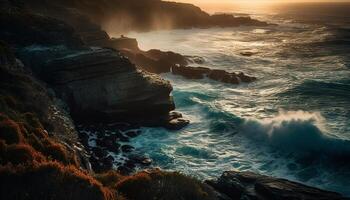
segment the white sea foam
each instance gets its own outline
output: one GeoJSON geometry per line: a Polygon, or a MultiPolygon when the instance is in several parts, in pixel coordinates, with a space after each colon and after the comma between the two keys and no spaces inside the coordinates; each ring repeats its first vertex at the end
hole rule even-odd
{"type": "Polygon", "coordinates": [[[250,119],[246,120],[242,125],[241,132],[251,139],[258,140],[284,151],[297,154],[297,156],[315,154],[314,156],[318,156],[317,154],[324,156],[345,156],[350,155],[350,141],[340,139],[334,136],[329,135],[324,125],[325,120],[320,113],[316,112],[292,111],[280,111],[278,115],[274,117],[262,120],[250,119]]]}

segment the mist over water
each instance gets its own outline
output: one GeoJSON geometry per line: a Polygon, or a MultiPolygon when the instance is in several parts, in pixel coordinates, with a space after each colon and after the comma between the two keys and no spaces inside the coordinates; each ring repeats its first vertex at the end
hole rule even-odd
{"type": "Polygon", "coordinates": [[[200,29],[164,31],[145,33],[135,33],[128,35],[138,39],[141,48],[145,50],[153,48],[178,52],[182,54],[200,56],[206,60],[202,65],[192,64],[192,66],[202,66],[235,72],[240,71],[258,77],[258,81],[250,84],[228,85],[209,80],[189,80],[169,74],[163,74],[164,78],[170,80],[174,88],[173,94],[178,110],[191,120],[191,124],[181,131],[171,132],[161,128],[143,128],[144,133],[132,141],[137,149],[149,155],[153,160],[155,165],[165,169],[179,170],[185,173],[202,178],[211,178],[219,175],[225,170],[247,170],[290,179],[326,189],[337,191],[350,196],[350,60],[350,26],[343,21],[311,22],[305,19],[301,21],[292,15],[257,15],[258,18],[279,25],[261,28],[251,27],[200,29]],[[250,52],[254,54],[250,57],[242,56],[241,52],[250,52]]]}

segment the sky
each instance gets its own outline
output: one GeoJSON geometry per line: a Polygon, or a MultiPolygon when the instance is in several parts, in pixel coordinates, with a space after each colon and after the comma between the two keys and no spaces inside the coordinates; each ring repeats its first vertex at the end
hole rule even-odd
{"type": "Polygon", "coordinates": [[[228,11],[233,9],[236,10],[266,10],[269,6],[282,3],[293,3],[314,2],[350,2],[350,0],[172,0],[175,1],[188,3],[192,3],[198,6],[209,12],[224,11],[228,11]]]}

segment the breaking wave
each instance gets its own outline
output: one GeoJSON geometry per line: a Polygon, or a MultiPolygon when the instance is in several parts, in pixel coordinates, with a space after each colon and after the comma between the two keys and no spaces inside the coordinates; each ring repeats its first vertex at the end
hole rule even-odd
{"type": "Polygon", "coordinates": [[[249,138],[257,141],[266,143],[277,149],[297,157],[301,157],[310,156],[314,158],[321,158],[341,160],[350,157],[350,141],[341,139],[334,136],[329,135],[323,125],[324,119],[320,113],[315,112],[315,113],[300,111],[289,111],[291,112],[280,111],[278,115],[272,118],[260,120],[253,119],[249,119],[244,122],[241,128],[241,132],[249,138]]]}

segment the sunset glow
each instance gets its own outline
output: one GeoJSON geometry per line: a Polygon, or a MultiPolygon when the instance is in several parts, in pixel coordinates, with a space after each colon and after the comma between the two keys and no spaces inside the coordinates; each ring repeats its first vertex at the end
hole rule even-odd
{"type": "Polygon", "coordinates": [[[230,11],[234,10],[237,11],[241,10],[244,11],[255,11],[264,12],[268,11],[271,6],[282,4],[293,3],[302,3],[321,2],[325,3],[330,2],[332,3],[337,2],[350,2],[350,0],[214,0],[216,1],[210,0],[177,0],[178,2],[191,3],[199,6],[203,9],[209,12],[230,11]]]}

